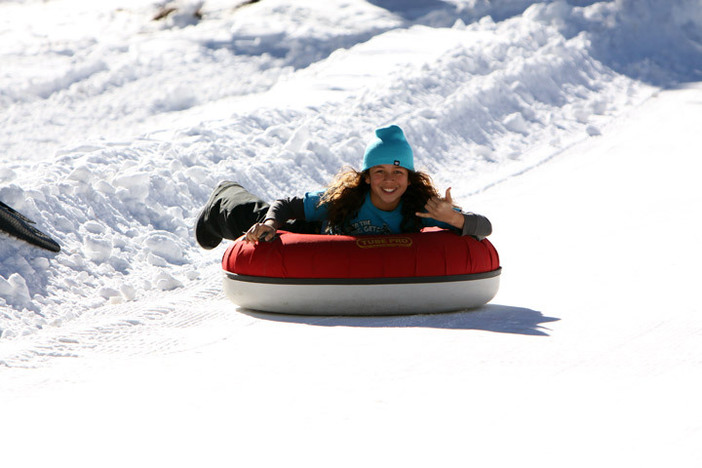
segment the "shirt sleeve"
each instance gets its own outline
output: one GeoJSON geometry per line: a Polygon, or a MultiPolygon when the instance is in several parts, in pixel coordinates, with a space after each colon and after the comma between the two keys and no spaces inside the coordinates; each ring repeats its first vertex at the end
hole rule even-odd
{"type": "Polygon", "coordinates": [[[475,237],[479,240],[481,240],[488,236],[492,233],[492,227],[490,221],[485,217],[481,215],[473,213],[462,213],[464,217],[464,226],[462,231],[462,235],[469,235],[475,237]]]}
{"type": "Polygon", "coordinates": [[[306,221],[319,222],[323,222],[327,220],[328,211],[326,205],[319,204],[320,202],[323,191],[319,191],[317,192],[309,192],[305,194],[303,203],[304,207],[304,213],[306,221]]]}
{"type": "MultiPolygon", "coordinates": [[[[461,212],[464,218],[464,225],[462,231],[460,231],[461,235],[466,236],[472,236],[480,240],[484,239],[492,233],[492,227],[490,221],[485,217],[478,214],[461,212]]],[[[458,229],[446,223],[441,222],[431,218],[422,218],[422,221],[425,226],[434,226],[452,230],[458,233],[458,229]]]]}
{"type": "Polygon", "coordinates": [[[304,200],[299,197],[288,197],[290,198],[280,199],[272,203],[266,215],[265,219],[273,219],[280,226],[284,225],[288,220],[295,219],[305,220],[304,200]]]}

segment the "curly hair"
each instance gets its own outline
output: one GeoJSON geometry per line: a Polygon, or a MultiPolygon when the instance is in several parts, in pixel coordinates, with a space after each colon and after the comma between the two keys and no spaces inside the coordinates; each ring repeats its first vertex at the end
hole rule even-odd
{"type": "MultiPolygon", "coordinates": [[[[348,168],[341,171],[326,188],[320,200],[320,205],[326,205],[328,212],[328,224],[325,231],[344,234],[351,232],[350,220],[357,216],[370,186],[365,181],[369,173],[369,169],[361,172],[352,168],[348,168]]],[[[422,227],[422,221],[415,213],[423,210],[429,198],[440,196],[429,175],[419,171],[408,171],[409,186],[402,196],[403,203],[401,228],[403,232],[419,232],[422,227]]]]}

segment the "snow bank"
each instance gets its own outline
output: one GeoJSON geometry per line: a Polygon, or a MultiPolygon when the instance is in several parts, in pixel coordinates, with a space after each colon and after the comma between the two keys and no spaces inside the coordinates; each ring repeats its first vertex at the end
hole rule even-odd
{"type": "Polygon", "coordinates": [[[669,2],[654,0],[619,0],[611,2],[584,2],[594,4],[587,7],[575,7],[563,0],[533,6],[524,15],[553,25],[567,38],[582,34],[592,43],[588,51],[593,57],[617,72],[659,85],[669,85],[677,81],[698,81],[702,76],[702,6],[698,0],[684,0],[669,2]]]}
{"type": "Polygon", "coordinates": [[[700,69],[700,2],[533,2],[527,1],[367,2],[266,0],[243,8],[232,8],[229,2],[204,2],[200,20],[151,21],[156,8],[134,1],[87,2],[78,0],[0,3],[0,52],[4,65],[0,75],[0,148],[6,161],[0,168],[0,199],[34,220],[62,244],[62,253],[53,256],[0,233],[0,331],[2,338],[32,334],[109,304],[135,301],[192,285],[215,274],[221,249],[205,254],[194,243],[192,227],[197,211],[220,179],[236,179],[267,200],[321,187],[342,165],[356,165],[372,129],[391,122],[402,125],[415,149],[418,166],[431,172],[440,187],[452,186],[458,200],[538,164],[570,144],[605,132],[607,123],[656,91],[649,84],[696,77],[700,69]],[[642,31],[655,25],[657,34],[643,41],[642,31]]]}

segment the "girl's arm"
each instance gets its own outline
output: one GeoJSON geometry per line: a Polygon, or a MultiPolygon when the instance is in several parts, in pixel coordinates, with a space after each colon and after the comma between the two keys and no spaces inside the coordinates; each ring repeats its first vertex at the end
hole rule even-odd
{"type": "Polygon", "coordinates": [[[265,217],[263,222],[254,224],[245,234],[245,240],[248,242],[255,242],[259,240],[269,241],[273,239],[278,229],[291,219],[305,219],[304,206],[303,199],[298,197],[289,197],[291,198],[282,199],[275,201],[270,207],[265,217]]]}
{"type": "Polygon", "coordinates": [[[277,200],[271,205],[265,217],[264,222],[269,221],[274,221],[276,229],[285,224],[288,220],[295,219],[305,220],[304,200],[299,197],[289,197],[289,198],[277,200]]]}
{"type": "Polygon", "coordinates": [[[475,237],[479,240],[481,240],[488,236],[492,233],[492,227],[490,221],[485,217],[481,215],[473,213],[461,213],[464,219],[464,224],[462,230],[462,235],[469,235],[475,237]]]}
{"type": "Polygon", "coordinates": [[[430,199],[425,206],[426,212],[417,212],[416,215],[423,218],[432,218],[437,221],[445,223],[450,225],[461,231],[462,235],[471,235],[481,240],[491,234],[492,228],[490,221],[484,216],[472,213],[465,213],[455,210],[450,192],[451,188],[447,188],[445,198],[435,197],[430,199]]]}

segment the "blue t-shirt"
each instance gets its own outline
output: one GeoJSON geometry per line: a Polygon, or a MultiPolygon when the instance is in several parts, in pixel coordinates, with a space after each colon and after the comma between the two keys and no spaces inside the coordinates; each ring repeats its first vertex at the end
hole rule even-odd
{"type": "MultiPolygon", "coordinates": [[[[379,210],[371,201],[370,192],[368,192],[357,216],[349,221],[350,231],[342,233],[348,235],[373,235],[396,234],[402,233],[401,227],[402,219],[402,202],[392,211],[379,210]]],[[[323,222],[323,229],[327,228],[327,209],[325,205],[319,206],[319,202],[323,191],[305,193],[304,204],[305,220],[310,221],[323,222]]],[[[451,226],[431,218],[420,218],[424,226],[433,226],[456,229],[451,226]]]]}

